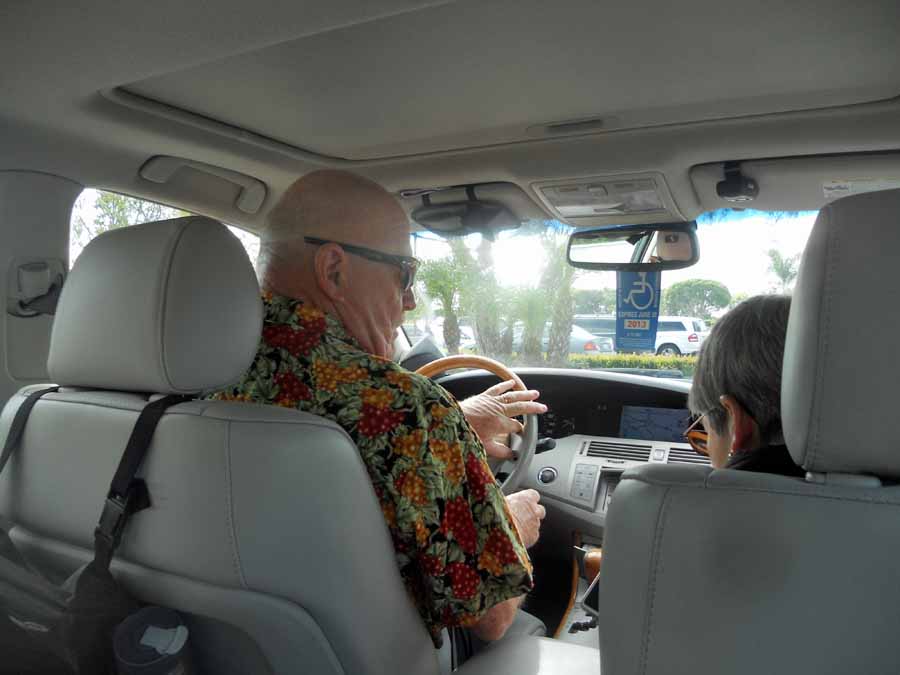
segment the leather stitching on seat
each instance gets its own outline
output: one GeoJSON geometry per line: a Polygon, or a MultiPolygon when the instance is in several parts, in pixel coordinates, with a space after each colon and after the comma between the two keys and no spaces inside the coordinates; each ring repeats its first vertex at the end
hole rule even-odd
{"type": "MultiPolygon", "coordinates": [[[[900,506],[900,494],[893,499],[885,498],[881,499],[823,494],[819,492],[795,492],[779,489],[763,488],[729,485],[700,485],[649,479],[637,476],[629,476],[621,480],[632,480],[657,487],[691,489],[704,489],[779,495],[795,497],[875,504],[900,506]]],[[[798,478],[799,485],[811,485],[798,478]]],[[[819,489],[828,490],[829,486],[823,486],[819,489]]],[[[868,489],[886,489],[882,488],[865,488],[868,489]]]]}
{"type": "Polygon", "coordinates": [[[244,588],[249,588],[243,573],[236,534],[232,491],[231,446],[230,442],[231,434],[231,422],[226,424],[224,448],[226,490],[225,488],[226,502],[226,526],[232,549],[232,563],[240,584],[244,588]]]}
{"type": "MultiPolygon", "coordinates": [[[[301,425],[322,428],[341,434],[352,444],[352,440],[345,430],[334,423],[305,413],[292,419],[288,417],[268,418],[263,417],[257,418],[235,419],[211,414],[210,410],[214,410],[223,402],[212,400],[208,400],[208,405],[197,407],[203,400],[194,400],[185,404],[181,404],[166,411],[165,416],[176,415],[199,417],[204,417],[208,419],[227,421],[234,424],[282,424],[301,425]],[[194,409],[185,409],[185,405],[194,407],[194,409]]],[[[105,403],[77,400],[70,398],[77,393],[65,392],[67,393],[52,393],[42,398],[42,402],[47,401],[65,404],[100,408],[106,410],[118,410],[126,412],[139,413],[146,401],[134,406],[117,405],[113,402],[105,403]]],[[[24,400],[30,392],[48,386],[44,384],[35,384],[15,395],[24,400]]]]}
{"type": "MultiPolygon", "coordinates": [[[[120,405],[83,401],[77,401],[65,398],[58,394],[49,394],[42,398],[40,402],[51,402],[69,405],[75,405],[99,408],[105,410],[115,410],[139,414],[142,408],[137,406],[131,407],[127,407],[120,405]]],[[[166,410],[165,415],[176,414],[186,414],[184,413],[166,410]]],[[[144,405],[147,405],[145,400],[144,405]]]]}
{"type": "Polygon", "coordinates": [[[824,407],[822,400],[825,389],[824,385],[825,365],[828,361],[829,340],[833,298],[834,294],[833,281],[838,254],[840,248],[838,244],[839,228],[832,226],[833,207],[828,209],[826,214],[828,235],[826,239],[825,262],[825,276],[820,308],[821,318],[821,328],[816,357],[816,370],[812,400],[813,410],[810,415],[816,420],[813,424],[813,436],[807,448],[808,456],[808,467],[815,468],[821,436],[821,420],[824,407]]]}
{"type": "Polygon", "coordinates": [[[653,615],[658,574],[662,566],[661,543],[665,525],[665,517],[670,499],[670,489],[666,488],[663,495],[661,504],[657,518],[653,548],[651,552],[651,572],[648,581],[648,601],[642,643],[640,673],[646,673],[650,647],[653,615]]]}
{"type": "Polygon", "coordinates": [[[212,406],[208,406],[198,412],[184,411],[180,411],[174,414],[186,414],[202,416],[212,419],[227,421],[237,424],[281,424],[302,425],[326,429],[343,435],[349,442],[353,442],[346,430],[327,420],[315,417],[309,414],[304,413],[302,417],[298,416],[293,419],[287,417],[281,418],[255,418],[237,419],[225,417],[219,417],[206,413],[212,406]]]}
{"type": "Polygon", "coordinates": [[[186,391],[176,386],[167,366],[166,357],[166,310],[168,302],[169,288],[169,280],[171,276],[178,245],[191,222],[182,222],[176,231],[165,255],[166,264],[160,280],[160,296],[158,335],[160,366],[164,377],[170,389],[180,393],[186,393],[186,391]]]}

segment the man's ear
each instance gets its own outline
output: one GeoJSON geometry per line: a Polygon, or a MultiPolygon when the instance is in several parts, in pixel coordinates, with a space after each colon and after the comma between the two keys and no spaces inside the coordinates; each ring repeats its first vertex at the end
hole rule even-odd
{"type": "Polygon", "coordinates": [[[317,249],[314,259],[314,273],[316,281],[322,293],[333,303],[343,299],[347,287],[349,268],[346,252],[339,246],[335,244],[324,244],[317,249]]]}
{"type": "Polygon", "coordinates": [[[760,442],[758,426],[752,417],[733,395],[724,395],[719,399],[730,415],[731,447],[731,452],[756,449],[760,442]]]}

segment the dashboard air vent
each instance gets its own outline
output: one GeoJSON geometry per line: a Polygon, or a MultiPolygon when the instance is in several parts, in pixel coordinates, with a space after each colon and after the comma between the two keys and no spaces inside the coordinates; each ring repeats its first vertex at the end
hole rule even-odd
{"type": "Polygon", "coordinates": [[[703,465],[710,466],[710,458],[699,454],[693,450],[689,449],[670,447],[668,455],[668,463],[679,463],[703,465]]]}
{"type": "Polygon", "coordinates": [[[587,451],[587,456],[623,460],[627,460],[641,462],[645,462],[649,461],[651,446],[647,445],[598,441],[590,441],[587,451]]]}

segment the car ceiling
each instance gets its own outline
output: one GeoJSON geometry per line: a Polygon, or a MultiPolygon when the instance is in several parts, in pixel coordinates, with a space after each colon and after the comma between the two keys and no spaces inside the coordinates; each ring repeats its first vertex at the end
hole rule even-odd
{"type": "Polygon", "coordinates": [[[845,2],[795,8],[788,3],[775,23],[763,12],[750,12],[735,22],[733,8],[720,1],[692,3],[703,21],[687,22],[673,31],[691,4],[661,3],[650,17],[642,3],[615,4],[592,1],[566,3],[509,1],[445,5],[318,34],[125,85],[125,90],[334,158],[370,159],[519,141],[543,135],[548,124],[599,117],[605,130],[873,101],[900,95],[900,60],[895,59],[897,33],[885,18],[900,16],[894,9],[881,17],[854,15],[833,11],[845,2]],[[803,36],[815,25],[816,40],[803,36]]]}
{"type": "Polygon", "coordinates": [[[156,2],[5,2],[0,9],[0,169],[35,170],[68,177],[78,182],[153,198],[252,227],[262,226],[266,211],[294,178],[317,166],[342,166],[367,174],[393,190],[506,180],[534,196],[533,183],[580,176],[613,176],[655,171],[664,178],[679,216],[690,217],[717,205],[700,200],[689,175],[693,165],[729,160],[880,151],[900,149],[900,46],[900,3],[888,1],[848,3],[844,0],[746,3],[700,0],[637,3],[570,0],[554,3],[513,0],[433,3],[397,0],[217,3],[164,0],[156,2]],[[193,190],[150,183],[139,176],[140,166],[157,154],[189,158],[256,177],[268,186],[268,197],[259,214],[241,214],[210,185],[192,184],[193,190]]]}

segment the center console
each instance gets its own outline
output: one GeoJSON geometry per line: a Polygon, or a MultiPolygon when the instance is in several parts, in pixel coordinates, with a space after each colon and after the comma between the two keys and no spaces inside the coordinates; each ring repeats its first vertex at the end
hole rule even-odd
{"type": "Polygon", "coordinates": [[[617,408],[618,414],[617,424],[604,428],[615,435],[571,434],[557,440],[552,450],[534,456],[532,486],[548,496],[589,512],[605,513],[621,473],[630,466],[647,462],[670,463],[682,462],[708,464],[708,459],[693,452],[684,439],[683,433],[690,423],[690,412],[683,408],[663,408],[644,405],[622,405],[617,408]]]}

